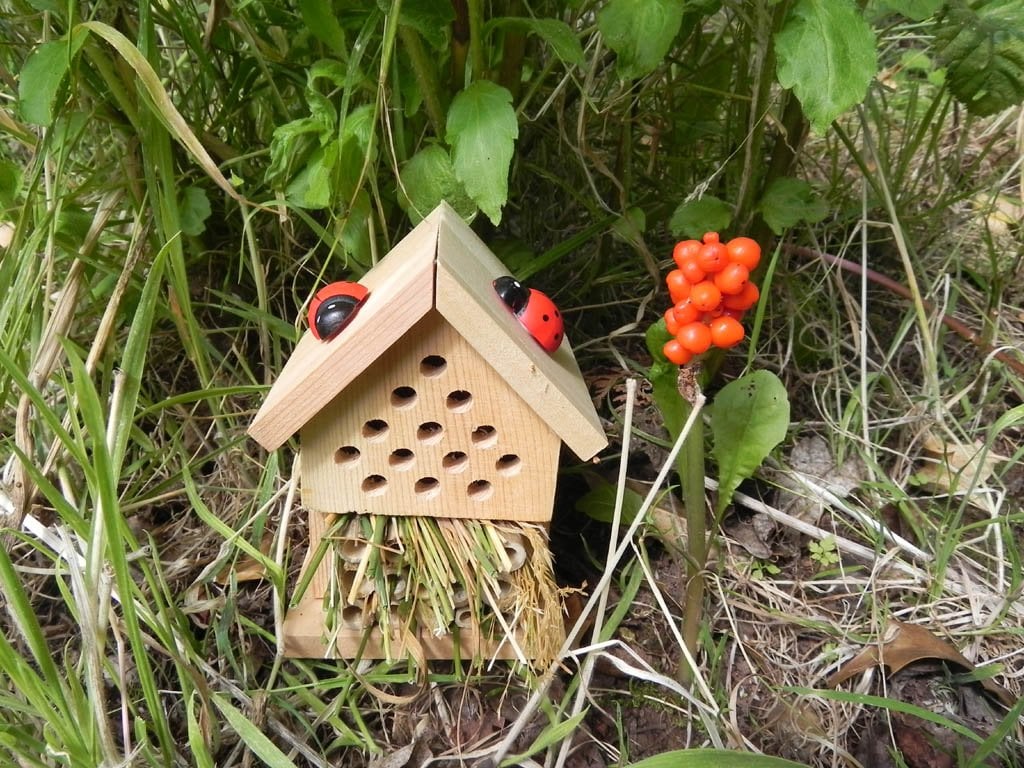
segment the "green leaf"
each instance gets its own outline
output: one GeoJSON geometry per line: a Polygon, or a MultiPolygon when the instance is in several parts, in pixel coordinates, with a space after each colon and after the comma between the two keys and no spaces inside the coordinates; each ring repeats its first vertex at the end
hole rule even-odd
{"type": "Polygon", "coordinates": [[[299,0],[298,4],[304,24],[311,33],[342,59],[347,59],[347,49],[344,32],[334,13],[332,0],[299,0]]]}
{"type": "Polygon", "coordinates": [[[434,50],[443,51],[448,48],[448,38],[451,25],[455,18],[455,13],[451,3],[434,0],[403,0],[401,7],[401,23],[415,29],[427,42],[434,50]]]}
{"type": "Polygon", "coordinates": [[[758,754],[726,750],[706,749],[669,751],[631,764],[625,768],[720,768],[725,765],[731,768],[806,768],[806,765],[779,758],[758,754]]]}
{"type": "Polygon", "coordinates": [[[518,755],[510,756],[501,762],[502,768],[519,765],[527,758],[563,740],[575,731],[589,710],[584,709],[577,714],[544,729],[526,751],[518,755]]]}
{"type": "Polygon", "coordinates": [[[483,79],[473,83],[455,96],[447,114],[446,139],[452,149],[452,158],[456,176],[463,184],[468,194],[495,225],[501,222],[501,210],[508,198],[508,175],[519,126],[512,105],[512,96],[506,89],[483,79]]]}
{"type": "Polygon", "coordinates": [[[689,405],[683,400],[678,388],[679,367],[666,359],[662,351],[663,345],[673,337],[668,331],[663,317],[649,327],[645,335],[646,345],[654,361],[646,376],[652,385],[652,394],[665,426],[673,440],[679,436],[689,411],[689,405]]]}
{"type": "Polygon", "coordinates": [[[209,199],[204,189],[194,186],[188,186],[183,192],[179,210],[180,220],[180,226],[183,233],[192,236],[200,236],[205,230],[205,222],[211,214],[211,208],[209,199]]]}
{"type": "Polygon", "coordinates": [[[301,170],[287,187],[286,194],[288,200],[298,207],[313,209],[320,209],[328,207],[334,199],[333,171],[338,158],[338,142],[331,142],[324,147],[318,148],[310,158],[305,168],[301,170]]]}
{"type": "MultiPolygon", "coordinates": [[[[617,486],[606,482],[601,482],[594,488],[578,499],[575,504],[576,510],[600,522],[611,523],[614,518],[615,501],[617,494],[617,486]]],[[[631,524],[643,503],[643,496],[626,487],[624,491],[621,519],[624,523],[631,524]]]]}
{"type": "Polygon", "coordinates": [[[713,196],[706,195],[700,199],[682,203],[676,208],[671,217],[669,224],[670,232],[677,238],[686,237],[698,239],[708,232],[725,230],[730,224],[732,220],[733,210],[729,204],[713,196]]]}
{"type": "Polygon", "coordinates": [[[447,201],[466,221],[470,220],[477,210],[476,205],[467,194],[464,187],[456,176],[449,154],[441,146],[431,145],[417,152],[401,169],[399,203],[413,224],[417,224],[442,201],[447,201]]]}
{"type": "Polygon", "coordinates": [[[53,123],[55,104],[58,92],[70,68],[71,62],[87,37],[85,33],[75,32],[70,43],[66,38],[41,44],[32,52],[23,65],[19,80],[19,107],[22,118],[29,123],[48,127],[53,123]]]}
{"type": "Polygon", "coordinates": [[[713,441],[712,454],[718,463],[719,485],[716,512],[719,516],[729,503],[736,489],[743,480],[750,477],[772,450],[785,438],[789,423],[790,407],[785,387],[776,375],[764,369],[746,375],[727,384],[715,397],[711,418],[713,441]]]}
{"type": "Polygon", "coordinates": [[[881,4],[882,8],[902,15],[915,21],[922,21],[932,16],[942,7],[944,0],[885,0],[881,4]]]}
{"type": "Polygon", "coordinates": [[[22,181],[22,173],[21,166],[13,162],[0,158],[0,207],[6,208],[14,206],[21,189],[22,181]]]}
{"type": "Polygon", "coordinates": [[[611,228],[611,232],[617,239],[634,246],[643,245],[643,234],[646,229],[646,215],[642,208],[634,206],[627,209],[622,216],[617,219],[611,228]]]}
{"type": "Polygon", "coordinates": [[[942,61],[948,68],[947,82],[956,98],[973,114],[981,116],[991,115],[1018,104],[1024,99],[1024,5],[1018,0],[991,0],[981,3],[951,3],[942,17],[935,41],[942,61]]]}
{"type": "Polygon", "coordinates": [[[222,695],[216,693],[211,695],[214,702],[232,728],[250,750],[269,768],[296,768],[295,764],[276,746],[269,740],[255,724],[222,695]]]}
{"type": "Polygon", "coordinates": [[[864,99],[868,86],[877,72],[876,42],[874,34],[851,0],[797,0],[780,31],[776,34],[777,76],[781,85],[794,91],[814,129],[822,133],[835,118],[864,99]]]}
{"type": "Polygon", "coordinates": [[[617,55],[616,67],[619,75],[625,79],[633,79],[645,76],[656,68],[665,57],[680,29],[684,10],[684,3],[677,0],[611,0],[599,11],[597,19],[598,27],[606,43],[617,55]]]}
{"type": "Polygon", "coordinates": [[[485,35],[492,29],[500,27],[526,30],[527,33],[536,35],[549,45],[557,57],[567,64],[579,66],[584,63],[584,52],[579,40],[569,25],[559,19],[545,18],[503,17],[490,20],[485,26],[485,35]]]}
{"type": "Polygon", "coordinates": [[[780,235],[786,229],[802,221],[812,224],[822,220],[827,215],[828,209],[826,204],[814,191],[810,184],[802,180],[791,178],[778,178],[773,181],[766,190],[757,208],[775,234],[780,235]]]}

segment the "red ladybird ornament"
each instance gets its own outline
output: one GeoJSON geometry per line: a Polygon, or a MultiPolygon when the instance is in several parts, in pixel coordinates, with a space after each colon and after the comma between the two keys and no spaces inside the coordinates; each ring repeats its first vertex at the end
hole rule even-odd
{"type": "Polygon", "coordinates": [[[308,309],[308,324],[315,338],[322,341],[329,341],[338,335],[353,318],[356,312],[368,297],[368,290],[359,283],[340,281],[331,283],[317,292],[308,309]]]}
{"type": "Polygon", "coordinates": [[[512,311],[529,334],[550,354],[556,351],[560,345],[564,335],[564,324],[562,316],[553,301],[545,294],[535,289],[525,287],[511,276],[503,276],[495,280],[493,284],[498,296],[512,311]]]}

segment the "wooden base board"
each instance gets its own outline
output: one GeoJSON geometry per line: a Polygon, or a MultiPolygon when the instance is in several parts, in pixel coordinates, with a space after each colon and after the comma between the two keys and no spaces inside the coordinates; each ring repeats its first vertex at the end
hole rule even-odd
{"type": "MultiPolygon", "coordinates": [[[[283,656],[290,658],[343,658],[382,659],[386,657],[381,630],[374,628],[364,642],[365,630],[342,630],[338,636],[335,652],[329,655],[325,635],[325,617],[321,600],[308,599],[291,608],[286,615],[283,628],[283,656]]],[[[416,638],[422,652],[422,657],[429,660],[450,660],[456,658],[463,660],[514,660],[520,658],[512,644],[499,638],[483,637],[473,630],[463,629],[454,634],[438,636],[428,632],[419,632],[416,638]]],[[[420,655],[406,646],[406,640],[396,634],[391,643],[391,658],[420,655]]],[[[551,639],[556,648],[564,640],[563,636],[551,639]]],[[[520,648],[530,661],[527,649],[520,644],[520,648]]]]}

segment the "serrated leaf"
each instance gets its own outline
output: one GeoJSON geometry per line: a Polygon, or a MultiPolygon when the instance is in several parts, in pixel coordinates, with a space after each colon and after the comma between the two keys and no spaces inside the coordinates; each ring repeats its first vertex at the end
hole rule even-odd
{"type": "Polygon", "coordinates": [[[877,71],[876,43],[874,34],[851,0],[797,0],[780,31],[775,36],[778,79],[782,87],[793,89],[814,129],[822,133],[834,119],[864,99],[867,88],[877,71]]]}
{"type": "Polygon", "coordinates": [[[446,130],[446,140],[452,149],[452,160],[456,176],[462,183],[467,193],[496,226],[501,220],[501,210],[508,198],[508,175],[518,131],[518,124],[512,104],[512,97],[508,90],[489,81],[476,81],[456,95],[448,111],[446,130]]]}
{"type": "Polygon", "coordinates": [[[442,201],[447,201],[466,221],[476,213],[476,205],[467,194],[461,182],[457,178],[449,155],[441,146],[431,145],[417,152],[401,169],[399,203],[413,224],[417,224],[442,201]]]}
{"type": "Polygon", "coordinates": [[[619,76],[625,79],[633,79],[645,76],[657,67],[669,51],[681,25],[685,4],[676,0],[611,0],[599,11],[597,19],[598,27],[606,43],[617,55],[616,66],[619,76]]]}
{"type": "Polygon", "coordinates": [[[813,224],[823,219],[828,211],[825,201],[821,199],[806,181],[786,177],[774,180],[765,191],[757,208],[776,235],[780,235],[786,229],[802,221],[813,224]]]}
{"type": "Polygon", "coordinates": [[[298,4],[304,24],[310,32],[336,54],[343,59],[347,58],[347,49],[344,32],[333,10],[333,3],[328,0],[299,0],[298,4]]]}
{"type": "Polygon", "coordinates": [[[205,222],[211,214],[211,207],[209,199],[205,191],[201,187],[190,186],[183,191],[179,214],[180,218],[180,226],[183,233],[192,236],[200,236],[205,230],[205,222]]]}
{"type": "Polygon", "coordinates": [[[665,752],[628,765],[626,768],[720,768],[725,765],[731,768],[806,768],[805,765],[784,759],[760,754],[740,752],[731,750],[702,749],[665,752]]]}
{"type": "Polygon", "coordinates": [[[992,0],[970,6],[965,3],[951,4],[944,13],[935,37],[941,59],[947,67],[947,82],[956,98],[973,114],[981,116],[990,115],[1024,102],[1024,5],[1018,0],[992,0]]]}
{"type": "Polygon", "coordinates": [[[298,207],[312,209],[320,209],[328,207],[334,198],[334,170],[338,157],[338,142],[332,142],[324,147],[318,148],[311,156],[308,162],[287,187],[286,196],[290,202],[298,207]]]}
{"type": "Polygon", "coordinates": [[[53,123],[56,97],[70,68],[73,58],[88,36],[81,32],[76,32],[71,41],[63,39],[41,44],[31,53],[24,63],[19,80],[19,108],[22,118],[29,123],[48,127],[53,123]]]}
{"type": "Polygon", "coordinates": [[[674,237],[700,238],[706,233],[712,231],[721,231],[728,228],[732,220],[733,210],[729,204],[713,196],[706,195],[700,199],[682,203],[674,210],[669,223],[669,228],[674,237]]]}
{"type": "Polygon", "coordinates": [[[785,387],[775,374],[766,370],[758,370],[730,382],[715,397],[711,418],[713,441],[712,454],[718,463],[719,483],[716,511],[718,515],[728,506],[736,489],[742,481],[750,477],[768,455],[785,437],[788,429],[790,408],[785,387]]]}
{"type": "Polygon", "coordinates": [[[584,52],[578,38],[569,25],[559,19],[545,18],[503,17],[490,20],[485,27],[485,32],[493,28],[501,27],[522,29],[528,33],[536,35],[549,45],[557,57],[567,64],[580,66],[584,61],[584,52]]]}
{"type": "Polygon", "coordinates": [[[448,37],[451,24],[455,17],[455,13],[451,3],[434,0],[403,0],[401,7],[401,23],[409,26],[416,30],[434,50],[445,50],[448,46],[448,37]]]}

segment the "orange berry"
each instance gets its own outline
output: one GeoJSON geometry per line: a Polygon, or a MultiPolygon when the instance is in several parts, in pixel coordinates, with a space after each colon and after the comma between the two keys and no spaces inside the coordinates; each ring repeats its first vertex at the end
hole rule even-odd
{"type": "Polygon", "coordinates": [[[672,339],[663,346],[662,352],[669,361],[677,365],[684,365],[690,361],[692,357],[692,353],[686,350],[676,339],[672,339]]]}
{"type": "MultiPolygon", "coordinates": [[[[759,298],[759,291],[756,285],[752,282],[748,281],[741,292],[736,295],[726,296],[723,302],[725,309],[741,310],[746,310],[753,306],[759,298]]],[[[693,294],[691,289],[691,298],[692,300],[693,294]]]]}
{"type": "Polygon", "coordinates": [[[710,329],[706,325],[699,321],[695,321],[681,327],[676,339],[682,346],[686,350],[694,354],[699,354],[705,352],[711,345],[712,341],[710,329]]]}
{"type": "Polygon", "coordinates": [[[741,264],[751,271],[757,267],[761,256],[761,249],[758,243],[752,239],[747,237],[738,237],[729,241],[726,245],[728,259],[732,262],[741,264]]]}
{"type": "Polygon", "coordinates": [[[702,239],[704,244],[713,243],[718,243],[720,240],[718,232],[708,232],[703,235],[702,239]]]}
{"type": "Polygon", "coordinates": [[[689,298],[698,311],[705,312],[710,311],[717,307],[722,300],[721,290],[710,280],[704,280],[692,286],[689,298]]]}
{"type": "Polygon", "coordinates": [[[697,258],[697,265],[707,273],[713,273],[717,272],[728,263],[728,257],[726,247],[717,241],[707,243],[703,246],[697,258]]]}
{"type": "Polygon", "coordinates": [[[694,284],[705,279],[706,273],[699,265],[696,257],[688,257],[679,265],[679,269],[690,283],[694,284]]]}
{"type": "Polygon", "coordinates": [[[688,259],[695,259],[702,245],[701,242],[696,240],[685,240],[677,243],[673,250],[673,258],[677,266],[681,268],[684,261],[688,259]]]}
{"type": "Polygon", "coordinates": [[[740,293],[749,280],[749,272],[746,267],[738,263],[727,263],[714,277],[714,283],[720,290],[723,295],[736,295],[740,293]]]}
{"type": "Polygon", "coordinates": [[[745,333],[742,324],[732,317],[724,315],[712,320],[709,329],[711,341],[714,345],[723,349],[731,347],[739,343],[744,337],[745,333]]]}
{"type": "Polygon", "coordinates": [[[664,314],[664,318],[667,331],[673,336],[677,334],[681,326],[681,324],[676,320],[674,308],[669,308],[664,314]]]}
{"type": "Polygon", "coordinates": [[[673,304],[683,300],[689,296],[691,288],[691,284],[686,278],[681,270],[676,269],[669,272],[666,278],[666,282],[673,304]]]}
{"type": "Polygon", "coordinates": [[[745,314],[745,310],[733,309],[723,307],[722,315],[734,318],[738,321],[742,321],[745,314]]]}
{"type": "Polygon", "coordinates": [[[672,310],[676,323],[680,326],[690,323],[698,319],[700,312],[693,304],[690,299],[685,299],[675,305],[672,310]]]}

